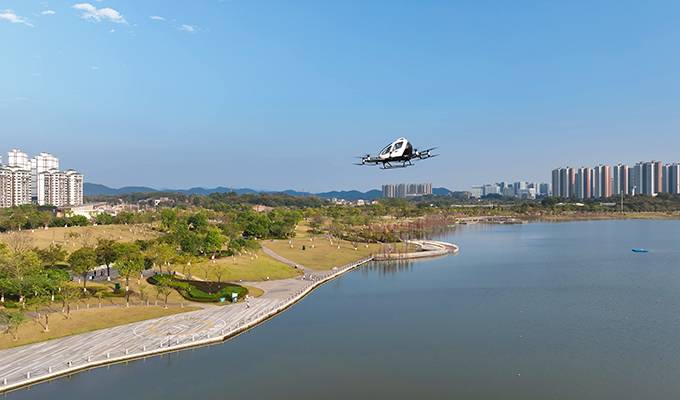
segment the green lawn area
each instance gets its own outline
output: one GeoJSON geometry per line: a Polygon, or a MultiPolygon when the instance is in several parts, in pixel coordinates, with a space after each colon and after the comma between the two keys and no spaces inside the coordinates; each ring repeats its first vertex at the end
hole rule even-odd
{"type": "Polygon", "coordinates": [[[48,247],[52,243],[64,245],[65,250],[71,252],[85,245],[95,246],[98,239],[103,238],[123,242],[131,242],[140,239],[152,239],[158,237],[160,233],[152,229],[150,225],[146,224],[141,224],[137,225],[106,225],[79,227],[56,227],[45,229],[24,230],[20,232],[0,233],[0,241],[6,242],[12,240],[11,235],[19,235],[27,240],[31,246],[42,248],[48,247]]]}
{"type": "Polygon", "coordinates": [[[219,258],[219,259],[206,261],[199,264],[195,264],[190,267],[176,267],[177,271],[189,275],[195,279],[214,281],[230,282],[247,281],[259,281],[291,278],[300,275],[301,272],[289,266],[271,258],[259,250],[249,254],[245,254],[240,256],[219,258]]]}
{"type": "Polygon", "coordinates": [[[351,242],[333,239],[332,243],[322,235],[314,235],[309,233],[309,227],[303,223],[296,227],[296,236],[291,240],[277,240],[263,241],[262,244],[283,257],[312,269],[325,270],[338,266],[342,266],[374,254],[387,252],[389,247],[393,251],[407,252],[417,250],[416,246],[403,243],[382,244],[372,243],[356,243],[356,250],[351,242]],[[301,250],[304,245],[305,250],[301,250]]]}
{"type": "Polygon", "coordinates": [[[356,251],[351,242],[340,240],[333,240],[332,243],[321,235],[312,235],[308,232],[309,227],[301,223],[296,229],[296,236],[289,242],[289,240],[283,240],[263,241],[262,245],[270,249],[280,255],[290,260],[310,268],[322,270],[330,269],[337,266],[341,266],[366,257],[383,251],[383,246],[379,244],[373,244],[357,243],[356,251]],[[301,250],[304,245],[305,250],[301,250]]]}

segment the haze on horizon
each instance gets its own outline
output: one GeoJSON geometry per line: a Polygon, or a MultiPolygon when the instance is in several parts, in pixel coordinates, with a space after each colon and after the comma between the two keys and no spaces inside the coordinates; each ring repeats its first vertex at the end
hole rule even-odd
{"type": "Polygon", "coordinates": [[[0,37],[4,50],[0,66],[0,109],[2,153],[16,146],[31,154],[46,150],[60,157],[63,167],[80,169],[88,181],[115,187],[133,185],[172,188],[228,186],[275,190],[288,189],[315,191],[376,188],[385,183],[424,181],[453,189],[467,189],[472,185],[503,179],[549,181],[549,169],[562,165],[578,166],[655,159],[678,162],[680,115],[680,51],[680,3],[669,1],[638,2],[628,1],[520,2],[436,1],[219,1],[185,2],[113,0],[82,2],[8,0],[0,4],[0,37]],[[406,136],[418,147],[439,146],[442,156],[411,168],[389,171],[353,166],[354,156],[376,151],[398,136],[406,136]]]}

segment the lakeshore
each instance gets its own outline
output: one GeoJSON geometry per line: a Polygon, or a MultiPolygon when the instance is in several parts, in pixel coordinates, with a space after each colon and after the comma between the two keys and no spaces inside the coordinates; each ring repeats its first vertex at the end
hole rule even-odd
{"type": "MultiPolygon", "coordinates": [[[[0,368],[0,392],[5,392],[77,372],[101,366],[133,360],[194,347],[220,343],[256,326],[290,307],[321,285],[351,270],[374,260],[372,256],[326,271],[320,271],[297,265],[305,271],[304,277],[269,281],[246,283],[265,291],[261,297],[249,299],[245,302],[222,306],[211,306],[202,310],[183,313],[32,344],[0,351],[3,364],[0,368]]],[[[454,253],[458,251],[458,246],[449,243],[430,241],[417,241],[422,252],[411,254],[411,258],[439,256],[449,252],[454,253]]],[[[282,261],[290,264],[294,263],[278,255],[265,247],[264,251],[282,261]]]]}

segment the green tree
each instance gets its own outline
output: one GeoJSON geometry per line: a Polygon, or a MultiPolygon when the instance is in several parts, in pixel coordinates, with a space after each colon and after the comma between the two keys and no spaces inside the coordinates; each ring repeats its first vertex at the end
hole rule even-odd
{"type": "Polygon", "coordinates": [[[224,243],[224,237],[219,229],[214,227],[209,227],[206,232],[203,242],[203,249],[206,253],[211,254],[214,259],[216,253],[220,251],[224,243]]]}
{"type": "Polygon", "coordinates": [[[64,262],[67,256],[67,252],[61,244],[52,243],[46,248],[37,250],[37,252],[44,265],[51,267],[55,267],[57,263],[64,262]]]}
{"type": "Polygon", "coordinates": [[[162,242],[157,242],[150,246],[146,251],[146,256],[155,264],[159,266],[160,272],[163,272],[163,266],[167,266],[171,265],[177,256],[177,252],[171,244],[162,242]]]}
{"type": "Polygon", "coordinates": [[[69,225],[72,226],[85,226],[89,225],[89,220],[84,216],[80,215],[76,215],[69,218],[69,225]]]}
{"type": "Polygon", "coordinates": [[[0,322],[6,326],[6,333],[11,334],[14,341],[18,340],[18,330],[21,325],[26,321],[26,317],[23,313],[16,311],[4,311],[0,313],[0,322]]]}
{"type": "Polygon", "coordinates": [[[111,215],[107,213],[100,213],[95,216],[94,221],[97,225],[109,225],[114,223],[114,217],[111,215]]]}
{"type": "Polygon", "coordinates": [[[77,274],[81,275],[83,279],[83,292],[86,292],[87,273],[97,265],[97,258],[95,250],[89,247],[82,247],[71,254],[68,258],[68,262],[72,271],[77,274]]]}
{"type": "Polygon", "coordinates": [[[168,208],[166,208],[161,211],[161,225],[164,230],[168,231],[174,228],[178,220],[178,214],[176,210],[168,208]]]}
{"type": "Polygon", "coordinates": [[[111,265],[116,261],[118,257],[118,253],[115,241],[108,239],[102,239],[104,238],[98,240],[95,250],[98,263],[106,265],[107,271],[107,278],[111,279],[110,278],[110,271],[111,265]]]}
{"type": "Polygon", "coordinates": [[[168,298],[171,293],[171,289],[165,281],[161,280],[159,280],[154,287],[156,291],[157,295],[157,297],[163,296],[164,298],[164,308],[167,309],[168,307],[168,298]]]}
{"type": "Polygon", "coordinates": [[[144,268],[144,258],[141,251],[137,245],[130,243],[118,244],[118,251],[119,257],[116,263],[116,267],[120,274],[125,278],[127,302],[129,306],[129,279],[132,274],[138,274],[142,272],[144,268]]]}
{"type": "Polygon", "coordinates": [[[4,259],[0,267],[2,276],[8,279],[9,284],[5,289],[14,289],[19,296],[19,300],[23,308],[25,305],[25,294],[26,290],[32,288],[27,282],[32,275],[37,274],[41,271],[40,260],[36,253],[31,250],[27,250],[17,249],[9,252],[4,255],[4,259]]]}

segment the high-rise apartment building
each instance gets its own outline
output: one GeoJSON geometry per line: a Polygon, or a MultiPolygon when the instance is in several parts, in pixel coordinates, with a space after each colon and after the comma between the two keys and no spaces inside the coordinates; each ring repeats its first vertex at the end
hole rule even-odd
{"type": "Polygon", "coordinates": [[[611,167],[606,165],[601,166],[600,178],[601,180],[600,185],[601,189],[601,193],[600,197],[604,198],[608,198],[612,196],[612,182],[611,167]]]}
{"type": "Polygon", "coordinates": [[[8,157],[7,166],[12,167],[16,167],[21,169],[30,171],[31,166],[29,158],[27,154],[22,151],[18,149],[13,149],[8,152],[8,157]]]}
{"type": "Polygon", "coordinates": [[[59,171],[59,159],[48,153],[41,153],[32,159],[25,153],[17,149],[12,149],[8,154],[8,165],[0,168],[0,207],[10,207],[34,202],[40,205],[65,206],[75,206],[83,204],[83,175],[73,170],[59,171]]]}
{"type": "Polygon", "coordinates": [[[570,191],[571,185],[571,181],[570,177],[571,175],[570,171],[573,170],[569,167],[565,168],[561,168],[559,171],[560,196],[561,197],[568,198],[572,195],[570,191]]]}
{"type": "Polygon", "coordinates": [[[40,174],[52,170],[59,170],[59,162],[58,158],[48,153],[40,153],[31,160],[32,188],[31,194],[34,201],[35,201],[40,205],[50,204],[45,202],[45,198],[47,197],[46,189],[44,183],[44,179],[41,179],[40,174]]]}
{"type": "Polygon", "coordinates": [[[552,195],[558,197],[563,197],[561,192],[560,175],[560,170],[559,168],[557,169],[553,169],[552,172],[552,195]]]}
{"type": "Polygon", "coordinates": [[[653,194],[664,192],[663,178],[663,174],[664,164],[660,161],[653,161],[654,177],[654,183],[655,193],[653,194]]]}
{"type": "Polygon", "coordinates": [[[68,169],[65,173],[67,180],[67,197],[68,205],[82,205],[84,201],[83,197],[84,187],[84,176],[78,172],[72,169],[68,169]]]}
{"type": "Polygon", "coordinates": [[[593,170],[593,182],[592,184],[593,188],[593,192],[592,197],[595,198],[601,198],[602,196],[602,184],[601,186],[602,180],[601,176],[602,170],[602,165],[597,165],[593,170]]]}
{"type": "Polygon", "coordinates": [[[641,194],[651,196],[657,194],[655,185],[657,181],[655,175],[656,168],[654,162],[643,162],[642,165],[642,177],[641,188],[642,186],[641,194]]]}
{"type": "Polygon", "coordinates": [[[388,198],[401,198],[418,196],[431,195],[432,193],[432,183],[422,183],[420,184],[399,184],[395,185],[391,184],[382,186],[383,197],[388,198]]]}
{"type": "Polygon", "coordinates": [[[668,174],[668,192],[674,194],[680,194],[680,164],[676,163],[669,165],[667,170],[668,174]]]}
{"type": "Polygon", "coordinates": [[[6,166],[4,167],[0,167],[0,207],[8,207],[17,206],[30,203],[30,171],[17,166],[6,166]]]}

